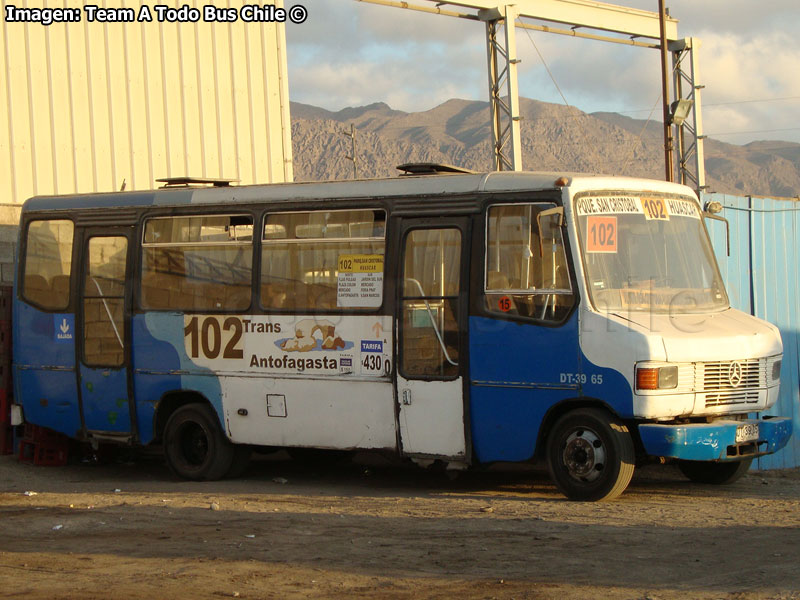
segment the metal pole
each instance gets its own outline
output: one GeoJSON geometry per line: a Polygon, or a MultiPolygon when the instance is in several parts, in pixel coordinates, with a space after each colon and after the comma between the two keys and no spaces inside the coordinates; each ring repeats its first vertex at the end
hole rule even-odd
{"type": "Polygon", "coordinates": [[[509,111],[508,120],[511,161],[511,170],[522,171],[521,123],[517,66],[520,61],[517,56],[516,37],[516,24],[517,12],[515,7],[507,4],[504,11],[506,58],[507,64],[506,83],[509,111]]]}
{"type": "Polygon", "coordinates": [[[488,69],[490,98],[490,116],[492,128],[493,156],[494,170],[499,171],[504,170],[502,147],[502,120],[501,109],[498,99],[500,95],[500,72],[497,51],[497,38],[498,20],[488,20],[486,25],[488,69]]]}
{"type": "Polygon", "coordinates": [[[350,131],[342,131],[342,134],[346,136],[351,138],[352,155],[344,157],[348,159],[353,161],[353,178],[358,179],[357,161],[356,150],[356,130],[353,124],[351,122],[350,131]]]}
{"type": "Polygon", "coordinates": [[[666,10],[664,4],[664,0],[659,0],[660,33],[660,37],[662,72],[662,88],[663,110],[665,165],[666,181],[674,182],[673,154],[673,143],[672,130],[670,122],[671,114],[670,105],[669,80],[670,68],[668,62],[669,54],[667,46],[666,25],[666,10]]]}
{"type": "Polygon", "coordinates": [[[501,14],[487,13],[487,48],[489,79],[490,112],[494,150],[494,170],[522,170],[522,160],[520,134],[519,96],[517,74],[517,64],[515,28],[516,13],[513,6],[506,6],[501,14]]]}
{"type": "MultiPolygon", "coordinates": [[[[690,184],[687,178],[687,171],[688,167],[686,142],[685,137],[685,126],[682,124],[677,126],[677,139],[673,139],[673,166],[676,166],[677,182],[686,185],[690,184]]],[[[684,99],[683,83],[680,71],[680,67],[677,61],[677,57],[673,56],[673,81],[675,96],[676,99],[684,99]]]]}

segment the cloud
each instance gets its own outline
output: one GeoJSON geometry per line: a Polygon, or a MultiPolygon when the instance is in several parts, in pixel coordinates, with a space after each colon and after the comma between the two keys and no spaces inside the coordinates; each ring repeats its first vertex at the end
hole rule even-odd
{"type": "Polygon", "coordinates": [[[470,22],[466,32],[462,23],[454,19],[419,14],[407,11],[338,0],[335,4],[320,1],[309,14],[310,27],[306,31],[305,25],[287,29],[287,39],[289,48],[290,92],[293,100],[317,105],[333,110],[380,101],[386,102],[395,109],[409,111],[427,110],[453,97],[472,98],[486,87],[486,64],[482,24],[470,22]]]}
{"type": "Polygon", "coordinates": [[[408,71],[406,64],[377,64],[367,61],[360,60],[349,64],[316,64],[292,71],[290,85],[292,89],[300,88],[305,91],[301,94],[293,94],[291,99],[335,110],[350,106],[364,105],[379,101],[388,103],[392,108],[409,112],[427,110],[451,98],[469,96],[470,89],[459,84],[459,79],[447,76],[438,68],[427,70],[422,69],[408,71]]]}
{"type": "Polygon", "coordinates": [[[618,45],[589,40],[562,38],[543,33],[533,33],[530,38],[526,35],[518,36],[519,53],[523,59],[520,70],[520,88],[525,95],[562,104],[562,93],[569,104],[591,111],[604,110],[623,110],[627,107],[643,108],[651,106],[660,93],[661,77],[659,52],[651,49],[618,45]]]}
{"type": "MultiPolygon", "coordinates": [[[[291,99],[333,109],[384,101],[397,110],[415,111],[428,109],[452,97],[483,100],[488,98],[484,30],[482,23],[345,0],[313,0],[306,24],[287,27],[291,99]]],[[[754,139],[786,139],[800,142],[800,130],[796,130],[800,91],[800,38],[794,30],[800,21],[800,4],[795,0],[774,0],[758,3],[747,0],[670,0],[671,14],[680,20],[679,35],[700,37],[702,45],[698,52],[703,90],[705,130],[727,136],[722,139],[739,143],[754,139]],[[740,131],[756,132],[737,136],[731,134],[740,131]]],[[[661,90],[660,56],[658,51],[535,32],[518,31],[519,81],[522,96],[563,104],[562,93],[568,103],[588,112],[607,110],[642,119],[661,118],[660,104],[652,111],[661,90]]],[[[618,4],[649,10],[657,10],[656,0],[619,0],[618,4]]]]}
{"type": "Polygon", "coordinates": [[[708,33],[703,36],[701,50],[703,78],[710,89],[708,93],[716,100],[720,101],[725,98],[751,99],[755,95],[779,96],[800,95],[800,46],[794,38],[782,32],[769,35],[765,34],[756,35],[743,40],[730,34],[720,34],[708,33]]]}
{"type": "Polygon", "coordinates": [[[457,56],[461,48],[474,43],[483,44],[483,27],[481,23],[463,21],[456,19],[347,0],[316,0],[309,10],[309,18],[304,24],[287,27],[287,37],[290,45],[305,51],[314,51],[330,56],[366,55],[373,47],[388,49],[418,46],[442,46],[450,49],[451,57],[457,56]]]}
{"type": "Polygon", "coordinates": [[[766,33],[749,37],[745,40],[731,34],[705,34],[701,51],[701,77],[706,86],[703,93],[706,132],[713,135],[728,136],[735,132],[755,132],[740,137],[724,137],[725,141],[752,139],[789,139],[800,140],[799,122],[797,116],[800,105],[800,45],[790,36],[782,32],[770,35],[766,33]]]}
{"type": "MultiPolygon", "coordinates": [[[[770,0],[766,2],[755,2],[751,0],[669,0],[667,4],[670,9],[671,15],[679,20],[679,33],[683,36],[696,36],[705,31],[713,31],[723,33],[733,33],[746,37],[755,31],[784,30],[795,27],[800,20],[800,7],[796,0],[770,0]]],[[[653,0],[621,0],[620,4],[629,5],[633,7],[657,11],[657,3],[653,0]]]]}

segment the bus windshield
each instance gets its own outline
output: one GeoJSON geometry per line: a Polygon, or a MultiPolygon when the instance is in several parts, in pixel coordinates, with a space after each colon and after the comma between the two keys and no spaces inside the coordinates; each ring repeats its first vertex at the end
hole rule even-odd
{"type": "Polygon", "coordinates": [[[648,195],[590,194],[576,198],[575,205],[587,286],[595,308],[604,311],[644,311],[675,314],[721,310],[730,306],[697,203],[689,198],[648,195]]]}

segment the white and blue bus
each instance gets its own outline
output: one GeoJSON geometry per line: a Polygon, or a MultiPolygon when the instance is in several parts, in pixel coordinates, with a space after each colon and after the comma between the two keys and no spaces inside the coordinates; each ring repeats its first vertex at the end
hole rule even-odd
{"type": "Polygon", "coordinates": [[[544,461],[557,487],[571,499],[598,500],[617,497],[629,484],[636,464],[651,460],[674,460],[691,480],[727,484],[742,475],[755,457],[780,450],[791,435],[790,419],[753,414],[770,409],[778,398],[782,345],[776,327],[731,308],[712,250],[698,197],[685,186],[641,179],[520,172],[435,174],[360,181],[242,186],[170,185],[154,191],[31,198],[22,211],[13,317],[15,417],[87,442],[161,446],[171,470],[185,479],[216,479],[240,473],[254,447],[384,451],[426,465],[437,462],[455,470],[498,462],[544,461]]]}

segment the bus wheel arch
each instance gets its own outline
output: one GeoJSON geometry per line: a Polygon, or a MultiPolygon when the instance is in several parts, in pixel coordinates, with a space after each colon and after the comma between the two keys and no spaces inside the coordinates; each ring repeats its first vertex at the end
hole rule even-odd
{"type": "Polygon", "coordinates": [[[541,422],[537,436],[534,458],[538,460],[546,460],[547,452],[547,445],[549,434],[555,425],[565,414],[579,409],[592,408],[607,412],[615,417],[618,417],[617,413],[605,402],[596,398],[583,397],[563,400],[548,409],[541,422]]]}
{"type": "Polygon", "coordinates": [[[153,419],[154,430],[154,440],[163,442],[163,438],[166,425],[172,415],[183,406],[189,404],[210,404],[207,398],[199,392],[182,390],[173,391],[165,393],[158,401],[153,419]]]}
{"type": "Polygon", "coordinates": [[[219,423],[216,413],[209,402],[197,394],[180,394],[175,397],[162,399],[169,401],[167,405],[160,407],[157,421],[163,423],[163,427],[160,431],[166,461],[171,471],[180,477],[191,480],[217,480],[230,473],[238,455],[236,447],[228,440],[219,423]]]}
{"type": "Polygon", "coordinates": [[[594,405],[576,407],[571,405],[569,410],[562,412],[554,422],[545,442],[546,461],[551,478],[562,493],[572,500],[593,501],[610,500],[620,495],[627,487],[632,477],[635,465],[635,451],[633,437],[621,419],[608,410],[594,405]]]}

